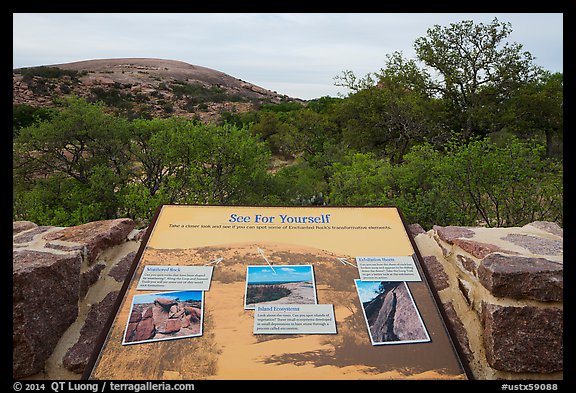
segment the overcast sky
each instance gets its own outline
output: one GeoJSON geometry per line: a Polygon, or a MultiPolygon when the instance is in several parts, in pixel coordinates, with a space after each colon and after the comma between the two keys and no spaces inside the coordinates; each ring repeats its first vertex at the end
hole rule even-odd
{"type": "Polygon", "coordinates": [[[304,99],[309,99],[346,92],[343,88],[334,86],[334,77],[349,69],[359,77],[377,71],[383,66],[386,55],[399,50],[408,58],[415,58],[413,43],[419,37],[426,36],[426,30],[436,24],[444,26],[466,20],[488,24],[495,16],[502,22],[511,22],[513,31],[508,40],[520,44],[536,58],[535,63],[552,72],[563,72],[563,13],[470,13],[466,14],[446,13],[374,13],[250,14],[246,13],[224,14],[193,13],[183,14],[156,13],[140,14],[85,13],[79,14],[66,13],[28,14],[13,14],[13,68],[55,64],[94,59],[134,57],[144,57],[177,60],[218,70],[273,91],[304,99]]]}

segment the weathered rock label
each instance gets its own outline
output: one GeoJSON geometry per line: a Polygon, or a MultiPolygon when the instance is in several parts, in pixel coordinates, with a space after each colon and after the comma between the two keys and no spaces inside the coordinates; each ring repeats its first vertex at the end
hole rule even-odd
{"type": "Polygon", "coordinates": [[[213,270],[213,266],[160,266],[149,265],[145,266],[141,277],[138,283],[137,290],[200,290],[205,291],[209,290],[213,270]]]}

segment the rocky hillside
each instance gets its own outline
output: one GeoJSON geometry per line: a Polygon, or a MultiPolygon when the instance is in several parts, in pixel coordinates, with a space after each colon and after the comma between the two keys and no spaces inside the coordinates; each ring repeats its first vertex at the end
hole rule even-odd
{"type": "Polygon", "coordinates": [[[105,59],[23,68],[13,70],[13,105],[24,104],[35,106],[51,106],[58,97],[74,94],[85,98],[90,101],[101,101],[116,111],[132,117],[163,117],[175,115],[198,119],[207,122],[218,119],[222,112],[241,112],[251,110],[262,104],[276,103],[298,100],[260,87],[216,70],[173,60],[138,58],[123,58],[121,59],[105,59]]]}

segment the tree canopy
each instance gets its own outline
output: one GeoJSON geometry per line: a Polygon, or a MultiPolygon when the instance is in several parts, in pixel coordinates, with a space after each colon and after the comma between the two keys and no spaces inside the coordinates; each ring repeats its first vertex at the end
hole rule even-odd
{"type": "Polygon", "coordinates": [[[535,220],[563,221],[563,74],[541,70],[520,44],[508,42],[512,25],[495,20],[488,24],[465,21],[444,26],[434,26],[414,42],[417,58],[408,60],[400,51],[388,54],[381,69],[360,78],[347,69],[334,82],[349,89],[347,97],[322,97],[304,104],[287,103],[268,105],[247,113],[222,113],[220,120],[210,125],[184,118],[128,118],[110,113],[103,102],[91,103],[74,96],[61,100],[55,108],[47,110],[14,105],[13,137],[13,219],[30,220],[42,225],[73,225],[100,219],[131,217],[144,226],[161,203],[281,205],[373,205],[394,204],[400,207],[408,220],[429,227],[433,225],[473,225],[502,226],[523,225],[535,220]]]}

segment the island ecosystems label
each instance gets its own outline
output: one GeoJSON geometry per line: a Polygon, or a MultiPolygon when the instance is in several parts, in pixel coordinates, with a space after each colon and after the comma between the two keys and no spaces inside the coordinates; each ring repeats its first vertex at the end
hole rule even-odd
{"type": "Polygon", "coordinates": [[[271,304],[269,305],[258,305],[255,307],[254,320],[254,334],[336,334],[336,328],[333,305],[329,304],[271,304]]]}

